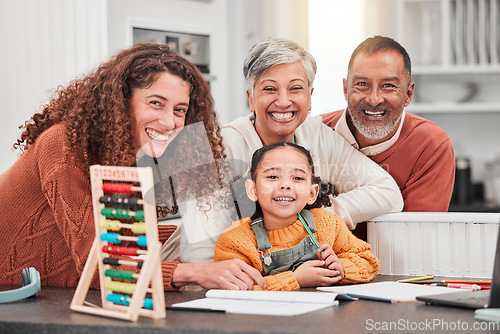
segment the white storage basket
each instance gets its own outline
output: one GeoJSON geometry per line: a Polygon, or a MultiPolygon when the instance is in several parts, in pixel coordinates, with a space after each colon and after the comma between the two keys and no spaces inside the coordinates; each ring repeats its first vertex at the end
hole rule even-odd
{"type": "Polygon", "coordinates": [[[464,277],[491,278],[492,274],[500,216],[496,213],[457,213],[403,212],[380,216],[367,223],[367,237],[373,252],[380,260],[380,274],[403,275],[429,275],[453,277],[464,277]]]}

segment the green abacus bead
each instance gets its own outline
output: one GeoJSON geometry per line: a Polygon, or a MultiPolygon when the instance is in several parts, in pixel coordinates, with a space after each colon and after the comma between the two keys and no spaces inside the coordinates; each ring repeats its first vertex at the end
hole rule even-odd
{"type": "Polygon", "coordinates": [[[144,220],[144,211],[142,210],[138,210],[136,211],[135,212],[135,220],[140,221],[144,220]]]}
{"type": "Polygon", "coordinates": [[[137,280],[133,277],[135,273],[130,271],[123,271],[119,270],[107,269],[105,272],[105,276],[117,279],[132,281],[133,281],[137,280]]]}

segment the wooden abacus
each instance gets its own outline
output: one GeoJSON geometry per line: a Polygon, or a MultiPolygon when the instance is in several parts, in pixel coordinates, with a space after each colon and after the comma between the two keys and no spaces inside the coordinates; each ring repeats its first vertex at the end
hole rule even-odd
{"type": "Polygon", "coordinates": [[[91,250],[74,295],[70,308],[75,311],[135,321],[141,316],[157,319],[166,317],[160,254],[161,245],[158,238],[153,175],[150,167],[115,167],[94,165],[90,167],[92,193],[96,234],[91,250]],[[97,267],[99,271],[101,298],[101,307],[85,305],[86,296],[97,267]],[[136,244],[140,247],[116,246],[123,241],[136,244]],[[139,272],[116,269],[122,266],[136,267],[139,272]],[[116,232],[130,230],[135,236],[125,236],[116,232]],[[148,293],[152,298],[145,298],[148,293]]]}

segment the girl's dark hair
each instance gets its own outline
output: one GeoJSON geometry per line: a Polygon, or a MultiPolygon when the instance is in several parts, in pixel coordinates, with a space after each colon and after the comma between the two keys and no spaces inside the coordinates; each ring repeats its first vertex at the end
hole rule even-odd
{"type": "MultiPolygon", "coordinates": [[[[319,184],[319,193],[316,201],[312,204],[307,204],[304,209],[320,208],[324,206],[329,207],[331,206],[330,195],[335,196],[339,195],[332,183],[323,181],[319,177],[315,175],[314,165],[312,157],[309,151],[303,147],[293,143],[285,142],[281,142],[270,145],[261,147],[254,152],[252,157],[250,169],[250,176],[255,182],[256,178],[256,170],[264,155],[275,148],[288,146],[293,148],[305,155],[308,161],[312,175],[312,184],[319,184]]],[[[258,202],[256,202],[256,208],[255,213],[250,217],[254,219],[262,216],[262,210],[258,202]]]]}

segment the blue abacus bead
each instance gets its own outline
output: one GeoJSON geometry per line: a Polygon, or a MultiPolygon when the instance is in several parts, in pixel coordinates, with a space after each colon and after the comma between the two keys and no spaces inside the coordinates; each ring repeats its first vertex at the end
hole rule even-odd
{"type": "Polygon", "coordinates": [[[121,241],[117,238],[121,235],[117,233],[104,233],[100,235],[100,239],[103,241],[107,241],[107,242],[115,244],[119,244],[120,242],[121,241]]]}
{"type": "Polygon", "coordinates": [[[130,297],[118,294],[109,294],[105,297],[108,301],[113,303],[116,304],[128,306],[130,303],[130,297]]]}
{"type": "Polygon", "coordinates": [[[149,298],[146,298],[144,299],[143,308],[148,309],[153,309],[153,300],[149,298]]]}
{"type": "Polygon", "coordinates": [[[137,245],[145,247],[147,246],[147,241],[146,236],[142,235],[140,236],[138,236],[137,243],[137,245]]]}

